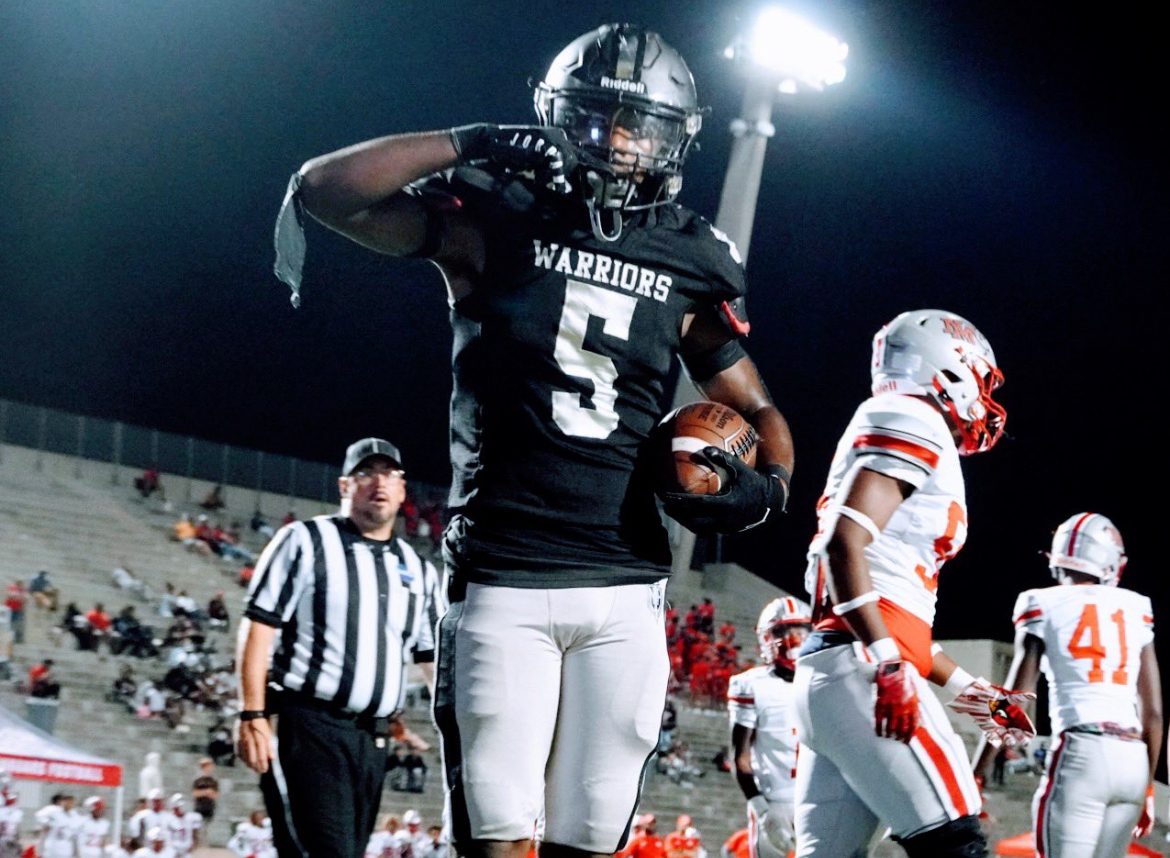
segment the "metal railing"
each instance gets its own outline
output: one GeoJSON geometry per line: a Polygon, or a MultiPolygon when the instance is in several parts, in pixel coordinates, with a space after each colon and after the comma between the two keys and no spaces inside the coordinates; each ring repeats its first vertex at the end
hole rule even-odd
{"type": "MultiPolygon", "coordinates": [[[[9,444],[36,450],[35,468],[42,469],[45,452],[75,457],[75,474],[80,477],[82,460],[110,463],[110,483],[133,480],[123,469],[140,471],[153,466],[163,473],[185,477],[187,502],[191,500],[192,481],[197,480],[264,493],[327,503],[336,502],[337,464],[313,461],[234,446],[115,421],[84,416],[0,398],[0,464],[4,458],[4,445],[9,444]]],[[[439,486],[411,481],[411,494],[418,500],[430,503],[442,502],[446,491],[439,486]]]]}

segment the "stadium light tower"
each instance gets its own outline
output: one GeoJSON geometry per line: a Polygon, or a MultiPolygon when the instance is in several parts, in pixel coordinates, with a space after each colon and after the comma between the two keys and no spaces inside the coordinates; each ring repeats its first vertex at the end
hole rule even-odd
{"type": "MultiPolygon", "coordinates": [[[[740,35],[724,52],[724,56],[736,63],[744,72],[746,80],[740,115],[729,125],[733,140],[715,223],[735,244],[746,263],[757,203],[767,141],[776,133],[771,114],[778,95],[793,96],[805,91],[818,91],[844,80],[848,46],[782,6],[769,6],[761,11],[751,31],[740,35]]],[[[675,574],[690,567],[694,549],[695,535],[672,521],[673,569],[675,574]]],[[[680,374],[674,397],[674,408],[698,400],[698,392],[684,374],[680,374]]]]}

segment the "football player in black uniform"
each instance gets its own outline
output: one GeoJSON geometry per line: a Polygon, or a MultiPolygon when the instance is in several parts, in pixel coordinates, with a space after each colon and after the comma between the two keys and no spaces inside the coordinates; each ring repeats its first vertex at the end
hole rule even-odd
{"type": "Polygon", "coordinates": [[[452,835],[462,855],[517,858],[525,853],[535,820],[545,812],[542,855],[612,854],[622,844],[637,803],[643,766],[655,748],[669,668],[663,633],[663,595],[671,557],[644,460],[651,431],[669,407],[671,368],[678,354],[703,395],[733,407],[750,421],[760,436],[756,470],[711,448],[705,454],[730,475],[714,496],[663,495],[666,512],[695,531],[733,533],[757,525],[784,507],[794,455],[789,430],[742,346],[744,274],[734,243],[705,220],[674,202],[686,153],[702,122],[693,79],[681,56],[652,31],[617,23],[586,33],[560,52],[534,94],[540,125],[504,127],[484,124],[374,139],[310,160],[293,177],[278,231],[278,274],[295,285],[300,205],[323,224],[376,251],[432,259],[445,277],[454,332],[450,438],[454,476],[445,546],[452,606],[441,622],[435,716],[442,735],[452,835]]]}

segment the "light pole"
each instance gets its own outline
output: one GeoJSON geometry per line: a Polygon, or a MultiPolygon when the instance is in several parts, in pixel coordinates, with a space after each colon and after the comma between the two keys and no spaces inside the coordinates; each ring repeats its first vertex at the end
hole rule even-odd
{"type": "MultiPolygon", "coordinates": [[[[743,34],[723,52],[745,72],[746,82],[740,114],[730,125],[733,141],[714,225],[734,242],[743,260],[747,259],[763,168],[766,143],[776,132],[771,118],[777,94],[793,95],[806,90],[818,91],[844,80],[848,46],[782,7],[772,6],[761,11],[750,34],[743,34]]],[[[673,551],[672,571],[676,574],[690,567],[696,535],[674,522],[670,522],[673,551]]],[[[680,373],[673,408],[697,400],[700,395],[684,373],[680,373]]]]}

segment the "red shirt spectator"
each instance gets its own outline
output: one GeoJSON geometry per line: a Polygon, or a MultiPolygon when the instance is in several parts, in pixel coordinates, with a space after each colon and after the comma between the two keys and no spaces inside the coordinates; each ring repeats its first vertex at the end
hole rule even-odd
{"type": "Polygon", "coordinates": [[[698,628],[706,633],[710,634],[714,632],[714,624],[715,606],[710,598],[704,598],[701,605],[697,608],[698,616],[698,628]]]}
{"type": "Polygon", "coordinates": [[[238,581],[241,586],[248,586],[254,573],[254,569],[252,565],[244,565],[239,572],[238,581]]]}
{"type": "Polygon", "coordinates": [[[719,635],[722,640],[728,643],[733,642],[736,634],[736,627],[731,621],[726,621],[719,627],[719,635]]]}
{"type": "Polygon", "coordinates": [[[27,600],[27,593],[23,582],[18,580],[11,583],[7,586],[5,605],[15,613],[23,611],[27,600]]]}
{"type": "Polygon", "coordinates": [[[296,517],[295,512],[290,510],[282,520],[281,523],[283,525],[287,525],[292,523],[296,521],[296,517]]]}
{"type": "Polygon", "coordinates": [[[91,611],[86,614],[86,618],[94,630],[103,634],[107,633],[112,625],[112,621],[109,615],[105,612],[102,604],[97,603],[91,611]]]}

